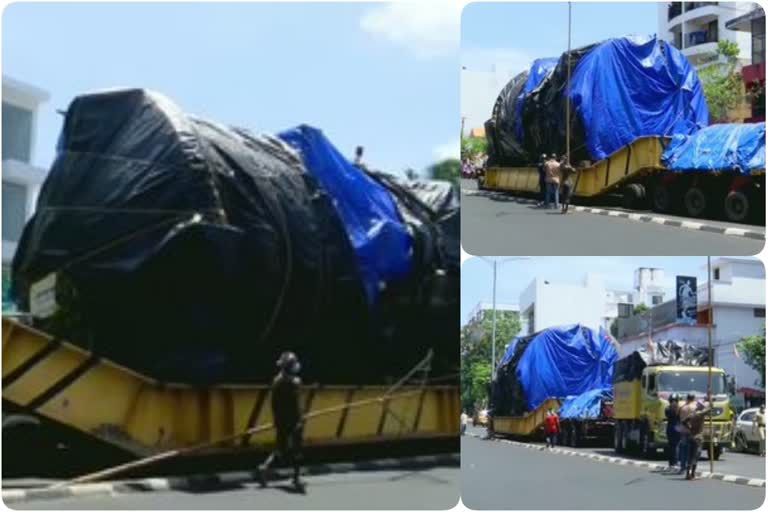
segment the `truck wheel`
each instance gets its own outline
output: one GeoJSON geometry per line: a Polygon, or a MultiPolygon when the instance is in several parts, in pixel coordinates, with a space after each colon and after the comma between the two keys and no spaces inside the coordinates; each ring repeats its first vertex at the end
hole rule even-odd
{"type": "Polygon", "coordinates": [[[709,206],[709,202],[706,194],[704,190],[698,187],[693,187],[686,191],[684,198],[684,205],[687,214],[692,217],[702,217],[707,211],[709,206]]]}
{"type": "Polygon", "coordinates": [[[743,453],[748,451],[748,444],[743,435],[740,431],[735,438],[735,447],[736,451],[743,452],[743,453]]]}
{"type": "Polygon", "coordinates": [[[570,434],[569,439],[570,441],[569,446],[573,448],[577,448],[579,445],[578,432],[576,426],[572,423],[570,430],[570,434]]]}
{"type": "Polygon", "coordinates": [[[653,458],[656,454],[656,450],[653,446],[653,434],[649,432],[644,428],[641,432],[640,446],[642,455],[647,458],[653,458]]]}
{"type": "Polygon", "coordinates": [[[623,453],[624,449],[623,444],[623,434],[622,429],[620,424],[616,424],[614,427],[614,449],[616,453],[623,453]]]}
{"type": "Polygon", "coordinates": [[[652,207],[654,211],[662,213],[670,211],[672,206],[672,194],[669,188],[658,183],[653,190],[652,203],[652,207]]]}
{"type": "Polygon", "coordinates": [[[717,446],[713,447],[713,457],[715,461],[719,460],[722,454],[722,447],[720,446],[717,446]]]}
{"type": "Polygon", "coordinates": [[[645,189],[641,184],[633,183],[625,186],[623,190],[622,203],[623,208],[628,209],[636,209],[641,207],[644,202],[646,195],[645,189]]]}
{"type": "Polygon", "coordinates": [[[743,222],[750,216],[750,206],[748,197],[743,191],[735,190],[728,193],[725,198],[723,206],[724,215],[727,220],[733,222],[743,222]]]}

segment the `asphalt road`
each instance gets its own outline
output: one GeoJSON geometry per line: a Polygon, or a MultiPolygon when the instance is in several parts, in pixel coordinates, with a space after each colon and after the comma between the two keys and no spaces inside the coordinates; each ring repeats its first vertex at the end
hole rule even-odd
{"type": "MultiPolygon", "coordinates": [[[[531,204],[520,202],[513,195],[495,199],[484,196],[463,194],[461,222],[462,246],[468,253],[478,255],[501,255],[505,254],[524,255],[595,255],[699,255],[703,254],[732,255],[755,255],[763,249],[764,241],[735,236],[699,231],[583,212],[570,212],[567,216],[553,210],[542,210],[531,204]]],[[[763,230],[759,227],[727,224],[750,230],[763,230]]],[[[474,183],[465,180],[462,184],[463,189],[474,188],[474,183]]],[[[725,225],[725,223],[706,222],[712,224],[725,225]]]]}
{"type": "Polygon", "coordinates": [[[692,509],[754,509],[761,506],[765,498],[765,489],[745,486],[713,480],[686,481],[680,476],[654,473],[644,468],[628,467],[477,439],[464,436],[462,440],[462,501],[468,508],[475,509],[692,509]]]}
{"type": "Polygon", "coordinates": [[[263,490],[256,483],[191,492],[165,491],[89,497],[84,496],[63,499],[34,501],[12,504],[14,509],[78,510],[149,510],[219,510],[288,509],[292,510],[313,509],[449,509],[455,506],[459,499],[460,469],[453,467],[437,467],[421,470],[385,471],[371,471],[309,477],[305,478],[307,485],[307,494],[298,494],[285,483],[277,483],[263,490]]]}

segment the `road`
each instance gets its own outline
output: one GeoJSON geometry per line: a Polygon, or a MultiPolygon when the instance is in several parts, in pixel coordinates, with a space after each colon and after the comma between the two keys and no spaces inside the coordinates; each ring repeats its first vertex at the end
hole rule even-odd
{"type": "MultiPolygon", "coordinates": [[[[565,216],[553,210],[543,210],[509,195],[493,198],[487,196],[463,194],[461,222],[463,249],[473,255],[500,255],[504,254],[527,255],[636,255],[699,255],[703,254],[730,255],[754,255],[762,250],[764,242],[760,240],[682,228],[582,212],[571,212],[565,216]]],[[[737,227],[749,230],[764,231],[762,227],[705,221],[718,226],[737,227]]],[[[474,181],[462,180],[462,190],[476,189],[474,181]]]]}
{"type": "Polygon", "coordinates": [[[349,473],[307,477],[307,494],[298,494],[291,490],[288,485],[279,483],[262,490],[256,483],[187,492],[169,491],[123,494],[108,496],[84,496],[61,499],[33,501],[12,504],[14,509],[79,510],[105,509],[110,510],[159,510],[196,509],[218,510],[291,509],[449,509],[455,506],[459,499],[460,471],[458,467],[434,467],[417,470],[364,471],[349,473]]]}
{"type": "Polygon", "coordinates": [[[470,509],[686,509],[757,509],[765,500],[765,489],[706,479],[689,482],[681,476],[655,473],[645,468],[624,466],[526,448],[464,436],[462,440],[462,501],[470,509]]]}

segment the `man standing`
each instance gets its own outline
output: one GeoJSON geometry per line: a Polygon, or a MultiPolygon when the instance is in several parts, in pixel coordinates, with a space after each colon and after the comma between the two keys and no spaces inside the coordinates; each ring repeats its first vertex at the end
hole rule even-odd
{"type": "Polygon", "coordinates": [[[550,202],[554,199],[554,209],[559,209],[559,198],[560,176],[560,167],[555,154],[552,154],[549,159],[545,162],[544,166],[546,185],[546,191],[545,208],[549,208],[550,202]]]}
{"type": "Polygon", "coordinates": [[[577,172],[575,168],[571,166],[567,155],[563,155],[560,165],[561,185],[560,199],[562,206],[561,214],[567,213],[568,208],[573,190],[576,172],[577,172]]]}
{"type": "Polygon", "coordinates": [[[680,466],[679,474],[686,472],[689,458],[690,438],[690,432],[685,421],[695,410],[695,396],[690,393],[686,397],[685,404],[679,409],[678,418],[678,431],[680,435],[678,443],[678,455],[680,466]]]}
{"type": "Polygon", "coordinates": [[[304,491],[304,485],[299,478],[302,446],[303,426],[302,414],[299,405],[299,389],[301,382],[299,377],[300,363],[296,355],[292,352],[283,352],[277,362],[279,370],[273,381],[271,393],[271,403],[276,431],[276,448],[260,468],[261,485],[266,487],[267,475],[268,471],[278,455],[284,463],[293,466],[293,483],[295,488],[300,491],[304,491]]]}
{"type": "Polygon", "coordinates": [[[697,463],[700,457],[703,438],[703,434],[705,417],[711,410],[710,406],[698,403],[694,405],[695,411],[689,414],[685,420],[686,426],[689,432],[689,452],[688,457],[686,479],[691,480],[695,479],[697,463]]]}
{"type": "Polygon", "coordinates": [[[760,456],[765,457],[766,452],[765,447],[765,418],[764,414],[765,410],[765,405],[763,404],[756,413],[753,420],[753,430],[757,435],[759,442],[759,448],[760,456]]]}
{"type": "Polygon", "coordinates": [[[669,404],[665,410],[665,415],[667,423],[666,432],[668,443],[668,471],[672,471],[677,464],[677,453],[680,434],[678,431],[679,419],[679,396],[674,392],[669,398],[669,404]]]}
{"type": "Polygon", "coordinates": [[[545,417],[545,426],[546,443],[547,448],[554,448],[556,444],[556,439],[560,429],[559,415],[550,407],[545,417]]]}
{"type": "Polygon", "coordinates": [[[546,154],[541,154],[539,162],[537,166],[539,181],[540,197],[540,201],[537,206],[543,207],[546,202],[546,178],[544,166],[547,159],[546,154]]]}
{"type": "Polygon", "coordinates": [[[466,431],[468,420],[469,419],[467,413],[463,409],[460,418],[460,431],[461,435],[464,435],[466,431]]]}

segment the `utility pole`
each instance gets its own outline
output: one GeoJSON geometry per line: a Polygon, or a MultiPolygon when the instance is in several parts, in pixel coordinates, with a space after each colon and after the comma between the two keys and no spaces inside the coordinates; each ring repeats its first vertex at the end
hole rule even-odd
{"type": "Polygon", "coordinates": [[[492,380],[495,380],[496,374],[496,359],[495,355],[496,337],[496,286],[497,266],[497,262],[494,258],[493,265],[493,302],[492,325],[492,343],[491,360],[492,380]]]}
{"type": "Polygon", "coordinates": [[[464,137],[464,133],[466,116],[462,116],[461,119],[461,127],[460,140],[464,137]]]}
{"type": "MultiPolygon", "coordinates": [[[[707,272],[708,276],[707,280],[708,296],[708,378],[707,391],[709,407],[712,408],[713,404],[712,399],[712,368],[713,360],[712,337],[713,312],[712,305],[712,290],[711,281],[712,277],[711,268],[711,257],[707,255],[707,272]]],[[[714,473],[714,458],[713,449],[714,433],[712,413],[710,410],[709,416],[709,451],[710,473],[714,473]]]]}
{"type": "Polygon", "coordinates": [[[570,109],[571,105],[570,98],[570,88],[571,66],[571,3],[569,0],[568,5],[568,33],[567,66],[566,95],[566,157],[568,162],[570,162],[570,109]]]}

